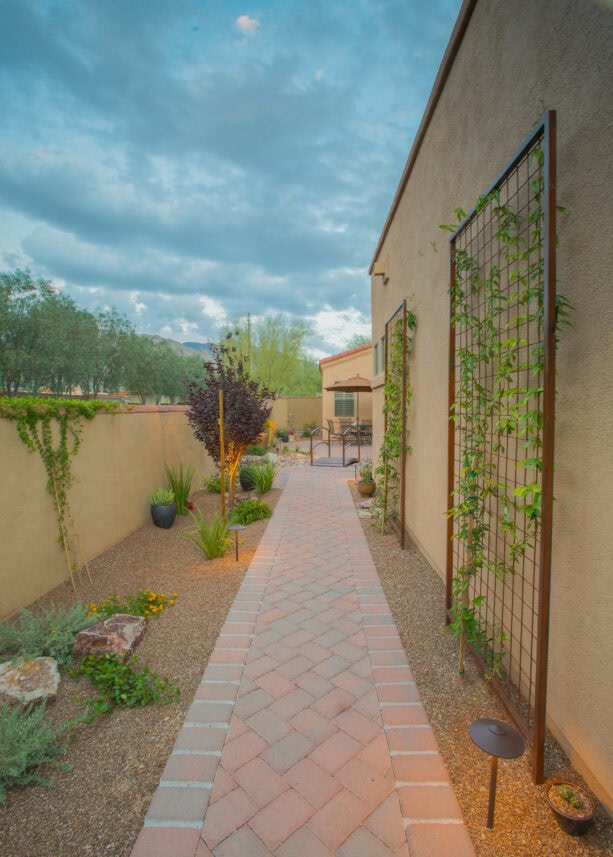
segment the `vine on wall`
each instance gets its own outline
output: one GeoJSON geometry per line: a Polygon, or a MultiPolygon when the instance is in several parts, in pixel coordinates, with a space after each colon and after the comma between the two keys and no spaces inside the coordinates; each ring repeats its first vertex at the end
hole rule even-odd
{"type": "Polygon", "coordinates": [[[0,416],[15,422],[19,437],[30,451],[38,453],[44,466],[47,477],[46,489],[53,499],[57,515],[58,527],[58,543],[63,547],[72,584],[75,589],[73,571],[80,566],[77,556],[77,547],[81,555],[81,560],[89,576],[89,570],[82,552],[68,500],[68,491],[73,482],[72,461],[80,446],[84,419],[92,419],[100,409],[114,410],[119,407],[118,403],[110,403],[93,400],[79,400],[55,398],[22,397],[18,398],[0,396],[0,416]]]}
{"type": "Polygon", "coordinates": [[[413,395],[410,382],[409,368],[406,356],[411,350],[417,319],[413,312],[407,310],[388,327],[386,340],[388,348],[387,367],[384,391],[384,401],[383,412],[385,419],[385,430],[379,453],[379,464],[375,472],[383,478],[384,486],[382,497],[382,507],[379,511],[382,530],[388,521],[399,517],[400,508],[401,462],[403,452],[410,452],[411,448],[407,441],[406,418],[413,395]],[[403,408],[405,415],[405,423],[403,426],[403,408]]]}
{"type": "MultiPolygon", "coordinates": [[[[471,644],[495,677],[503,674],[508,636],[502,622],[496,627],[484,620],[486,600],[493,588],[477,584],[478,578],[492,574],[497,580],[516,573],[526,560],[535,561],[541,517],[544,342],[544,247],[543,174],[538,169],[545,155],[538,146],[528,155],[538,163],[528,188],[529,203],[520,214],[501,198],[500,187],[478,200],[473,218],[483,212],[491,234],[475,242],[476,253],[470,238],[452,254],[456,277],[451,286],[451,319],[459,345],[455,353],[456,373],[455,399],[451,415],[460,439],[453,507],[447,512],[454,520],[454,537],[463,545],[463,554],[453,577],[452,631],[460,638],[459,673],[463,675],[465,643],[471,644]],[[482,252],[485,241],[495,252],[482,252]]],[[[556,297],[555,343],[559,340],[560,325],[569,323],[570,305],[563,296],[556,297]]],[[[466,222],[467,214],[457,208],[458,223],[466,222]]],[[[455,233],[458,224],[440,227],[455,233]]]]}

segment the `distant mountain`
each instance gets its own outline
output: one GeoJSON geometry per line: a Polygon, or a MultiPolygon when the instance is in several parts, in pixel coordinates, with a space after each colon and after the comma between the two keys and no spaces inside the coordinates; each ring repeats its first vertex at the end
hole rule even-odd
{"type": "Polygon", "coordinates": [[[173,351],[181,356],[186,357],[200,356],[200,348],[192,348],[191,345],[201,345],[198,343],[187,343],[183,344],[175,340],[162,337],[158,335],[151,335],[145,334],[153,341],[157,343],[166,343],[173,351]]]}
{"type": "Polygon", "coordinates": [[[210,343],[194,342],[185,342],[182,344],[186,347],[198,352],[206,352],[210,354],[210,343]]]}

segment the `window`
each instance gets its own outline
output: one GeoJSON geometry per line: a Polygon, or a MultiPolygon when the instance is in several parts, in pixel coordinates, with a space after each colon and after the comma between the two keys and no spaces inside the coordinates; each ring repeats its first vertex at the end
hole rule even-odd
{"type": "Polygon", "coordinates": [[[384,334],[381,338],[381,372],[385,371],[386,367],[386,338],[384,334]]]}
{"type": "Polygon", "coordinates": [[[379,347],[378,343],[374,343],[373,353],[374,375],[376,376],[379,372],[379,347]]]}
{"type": "Polygon", "coordinates": [[[334,417],[354,417],[354,393],[336,392],[334,394],[334,417]]]}

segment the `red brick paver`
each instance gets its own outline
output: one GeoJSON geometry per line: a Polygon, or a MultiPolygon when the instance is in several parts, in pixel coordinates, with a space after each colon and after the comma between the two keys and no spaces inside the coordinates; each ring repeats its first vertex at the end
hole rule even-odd
{"type": "Polygon", "coordinates": [[[474,851],[372,560],[347,484],[349,470],[298,467],[290,469],[284,491],[226,620],[132,852],[132,857],[381,857],[474,857],[474,851]]]}

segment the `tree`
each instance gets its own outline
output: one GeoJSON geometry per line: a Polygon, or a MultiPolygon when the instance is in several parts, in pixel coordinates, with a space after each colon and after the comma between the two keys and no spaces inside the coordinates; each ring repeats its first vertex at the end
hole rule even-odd
{"type": "Polygon", "coordinates": [[[350,350],[365,345],[371,344],[371,336],[367,334],[362,334],[356,333],[349,338],[346,343],[346,350],[350,350]]]}
{"type": "Polygon", "coordinates": [[[142,404],[146,404],[147,396],[152,396],[158,392],[159,384],[156,376],[158,365],[160,361],[159,348],[153,340],[146,336],[141,336],[132,330],[123,343],[124,382],[128,389],[139,396],[142,404]]]}
{"type": "Polygon", "coordinates": [[[242,322],[237,326],[236,344],[252,376],[269,389],[284,395],[301,395],[317,394],[321,389],[321,379],[316,361],[309,358],[306,346],[312,329],[304,322],[299,320],[288,321],[282,314],[275,314],[258,320],[252,323],[248,321],[242,322]]]}
{"type": "Polygon", "coordinates": [[[212,345],[210,359],[205,361],[206,380],[204,386],[191,382],[188,390],[187,401],[189,408],[187,416],[196,438],[201,441],[215,462],[221,465],[219,391],[223,389],[223,402],[224,456],[230,483],[230,502],[234,502],[234,485],[239,462],[248,445],[254,442],[262,431],[270,415],[275,394],[251,376],[248,367],[233,334],[229,332],[223,341],[212,345]]]}
{"type": "Polygon", "coordinates": [[[54,293],[51,282],[42,279],[34,280],[29,270],[16,269],[13,273],[6,272],[0,274],[0,387],[7,396],[16,395],[27,377],[32,375],[36,352],[40,349],[42,336],[39,323],[40,315],[36,314],[36,308],[54,293]]]}

